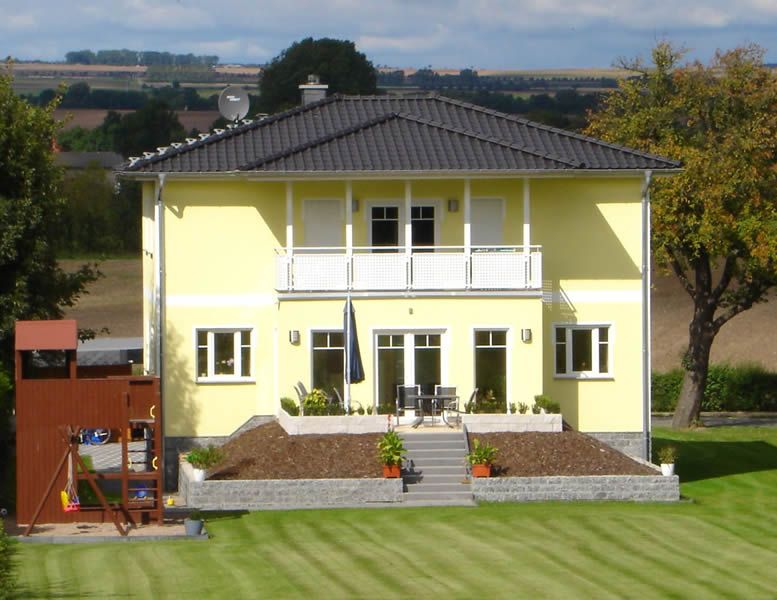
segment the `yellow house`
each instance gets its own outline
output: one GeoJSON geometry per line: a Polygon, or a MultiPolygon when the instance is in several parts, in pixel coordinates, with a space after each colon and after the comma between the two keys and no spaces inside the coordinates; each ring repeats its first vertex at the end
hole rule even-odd
{"type": "Polygon", "coordinates": [[[166,410],[165,434],[170,450],[192,439],[224,438],[255,417],[278,414],[281,397],[296,399],[295,384],[345,396],[351,406],[393,413],[398,385],[453,386],[464,403],[476,387],[506,412],[543,394],[561,403],[563,420],[634,455],[645,456],[649,445],[649,200],[645,189],[652,175],[678,170],[678,163],[436,95],[359,97],[335,95],[261,120],[249,121],[132,159],[121,175],[143,181],[143,248],[145,364],[162,378],[166,410]],[[364,381],[344,386],[344,303],[352,298],[364,372],[364,381]]]}

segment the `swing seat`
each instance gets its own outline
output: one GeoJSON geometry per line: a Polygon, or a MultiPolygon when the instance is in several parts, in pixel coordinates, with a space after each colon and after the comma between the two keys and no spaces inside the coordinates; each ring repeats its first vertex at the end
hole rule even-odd
{"type": "Polygon", "coordinates": [[[73,503],[69,503],[67,507],[65,507],[64,512],[68,513],[71,512],[76,512],[80,511],[80,504],[75,502],[71,502],[73,503]]]}
{"type": "Polygon", "coordinates": [[[72,512],[76,512],[80,511],[80,502],[77,496],[70,497],[67,492],[63,490],[60,494],[61,504],[62,502],[63,511],[67,513],[72,512]]]}

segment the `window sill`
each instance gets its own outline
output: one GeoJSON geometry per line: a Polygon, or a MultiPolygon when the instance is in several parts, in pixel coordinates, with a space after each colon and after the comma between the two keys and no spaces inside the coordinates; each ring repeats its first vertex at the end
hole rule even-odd
{"type": "Polygon", "coordinates": [[[554,379],[583,380],[608,381],[614,380],[614,376],[611,374],[609,374],[570,373],[572,374],[554,374],[554,379]]]}
{"type": "Polygon", "coordinates": [[[200,384],[255,384],[256,380],[251,377],[238,377],[230,376],[226,377],[222,376],[223,377],[200,377],[195,379],[195,383],[200,384]]]}

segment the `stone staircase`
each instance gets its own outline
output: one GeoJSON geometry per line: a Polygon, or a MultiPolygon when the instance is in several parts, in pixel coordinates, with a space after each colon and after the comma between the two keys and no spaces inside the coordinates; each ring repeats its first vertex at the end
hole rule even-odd
{"type": "Polygon", "coordinates": [[[405,466],[402,473],[405,490],[403,498],[404,504],[410,506],[440,506],[444,505],[475,506],[470,483],[465,467],[466,444],[464,435],[462,431],[428,432],[421,431],[405,432],[397,432],[402,438],[407,452],[405,466]]]}

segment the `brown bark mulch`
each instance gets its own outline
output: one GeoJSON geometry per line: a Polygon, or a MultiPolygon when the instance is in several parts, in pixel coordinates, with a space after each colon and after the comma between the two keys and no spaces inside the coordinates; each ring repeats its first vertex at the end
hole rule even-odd
{"type": "Polygon", "coordinates": [[[226,459],[213,470],[209,479],[288,479],[375,478],[382,477],[382,469],[377,457],[377,444],[382,434],[289,435],[278,423],[269,423],[255,428],[226,443],[223,447],[226,459]]]}
{"type": "Polygon", "coordinates": [[[470,446],[476,438],[482,443],[488,443],[498,449],[491,476],[516,477],[547,476],[623,475],[657,475],[656,471],[633,460],[592,437],[573,431],[565,431],[558,433],[535,432],[517,433],[507,433],[469,434],[470,446]]]}
{"type": "MultiPolygon", "coordinates": [[[[374,478],[383,476],[377,457],[377,443],[381,434],[290,435],[277,423],[267,423],[243,434],[223,446],[226,458],[212,472],[210,479],[314,479],[337,478],[374,478]]],[[[655,471],[629,458],[591,437],[572,431],[558,433],[507,433],[469,434],[470,444],[477,438],[498,448],[494,472],[494,476],[603,475],[656,475],[655,471]]]]}

